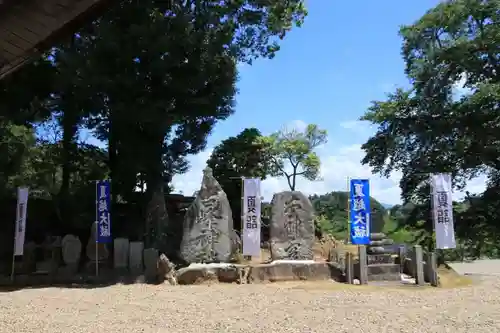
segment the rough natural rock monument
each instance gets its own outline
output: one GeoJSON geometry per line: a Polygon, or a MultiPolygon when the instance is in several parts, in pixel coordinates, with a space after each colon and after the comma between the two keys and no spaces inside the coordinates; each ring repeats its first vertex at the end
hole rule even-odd
{"type": "Polygon", "coordinates": [[[180,252],[181,256],[186,262],[192,263],[229,262],[232,252],[232,246],[231,235],[233,231],[233,224],[231,208],[227,197],[221,186],[212,174],[212,169],[207,167],[203,172],[203,178],[200,190],[197,194],[195,199],[188,209],[184,218],[183,233],[180,252]]]}
{"type": "Polygon", "coordinates": [[[286,191],[274,194],[272,201],[272,214],[270,226],[270,238],[271,256],[272,260],[313,260],[314,228],[314,210],[309,198],[302,193],[297,191],[286,191]]]}

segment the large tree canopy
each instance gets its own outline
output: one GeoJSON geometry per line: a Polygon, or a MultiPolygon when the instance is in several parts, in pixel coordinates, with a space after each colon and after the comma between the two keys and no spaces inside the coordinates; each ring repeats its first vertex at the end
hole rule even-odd
{"type": "Polygon", "coordinates": [[[229,117],[234,111],[238,62],[251,62],[259,57],[272,58],[279,49],[279,42],[292,27],[301,25],[307,13],[303,0],[280,1],[274,0],[209,1],[205,0],[175,1],[138,1],[123,0],[115,3],[103,16],[87,25],[67,40],[62,40],[37,62],[18,71],[4,83],[0,83],[0,133],[4,134],[0,149],[5,154],[0,160],[0,182],[4,187],[39,182],[43,177],[33,174],[33,168],[22,169],[27,161],[37,161],[40,169],[52,174],[49,183],[43,185],[58,204],[62,221],[71,225],[78,200],[72,187],[93,174],[94,167],[104,160],[108,163],[99,175],[108,174],[112,178],[113,201],[133,199],[138,182],[143,181],[147,187],[141,203],[146,207],[146,244],[161,247],[164,227],[167,223],[164,194],[172,189],[169,184],[175,174],[186,172],[189,167],[186,157],[205,148],[206,140],[216,123],[229,117]],[[62,128],[61,138],[49,142],[35,142],[35,128],[49,118],[62,128]],[[94,132],[107,146],[107,153],[80,143],[80,136],[86,129],[94,132]],[[51,152],[51,166],[39,164],[41,155],[51,152]],[[84,173],[78,165],[91,162],[93,156],[97,162],[87,166],[90,172],[84,173]]]}
{"type": "MultiPolygon", "coordinates": [[[[500,170],[500,119],[499,115],[500,89],[500,1],[455,0],[442,2],[412,25],[402,27],[400,33],[403,38],[402,54],[406,65],[406,73],[412,86],[408,89],[400,89],[389,95],[386,100],[373,102],[371,108],[362,119],[378,125],[377,131],[363,146],[366,155],[362,162],[385,175],[397,170],[402,172],[401,187],[404,201],[417,203],[412,213],[415,221],[425,221],[424,225],[431,232],[428,178],[430,173],[448,172],[452,174],[455,188],[462,189],[466,181],[483,173],[494,175],[500,170]]],[[[462,225],[457,217],[458,229],[462,225]]]]}
{"type": "Polygon", "coordinates": [[[499,18],[500,3],[496,1],[458,0],[443,2],[431,10],[413,25],[403,27],[400,32],[403,38],[403,56],[406,63],[406,73],[413,87],[407,90],[400,89],[389,95],[386,101],[374,101],[369,111],[362,119],[379,125],[378,131],[363,147],[366,153],[363,162],[373,167],[375,171],[387,174],[394,170],[403,171],[402,189],[405,200],[431,172],[452,172],[457,186],[463,185],[463,181],[489,169],[500,170],[500,119],[497,114],[500,100],[500,33],[499,18]],[[465,95],[457,96],[456,83],[462,83],[469,90],[465,95]]]}

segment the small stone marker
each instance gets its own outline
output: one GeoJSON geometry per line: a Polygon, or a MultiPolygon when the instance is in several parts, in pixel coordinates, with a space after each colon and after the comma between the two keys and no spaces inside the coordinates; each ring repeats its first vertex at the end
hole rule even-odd
{"type": "Polygon", "coordinates": [[[61,242],[62,250],[62,257],[65,264],[73,270],[76,271],[81,257],[82,244],[78,237],[73,235],[69,234],[64,236],[61,242]]]}
{"type": "Polygon", "coordinates": [[[129,269],[132,274],[142,274],[143,270],[143,255],[144,243],[142,242],[136,241],[138,242],[130,242],[129,253],[129,269]]]}
{"type": "Polygon", "coordinates": [[[116,238],[114,241],[114,267],[117,269],[125,269],[128,267],[129,253],[130,243],[128,239],[126,238],[116,238]]]}

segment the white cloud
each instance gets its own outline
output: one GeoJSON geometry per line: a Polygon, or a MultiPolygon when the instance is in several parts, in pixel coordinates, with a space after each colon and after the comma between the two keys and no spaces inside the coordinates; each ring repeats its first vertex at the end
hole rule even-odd
{"type": "MultiPolygon", "coordinates": [[[[373,175],[370,168],[361,164],[361,160],[364,155],[360,144],[345,145],[340,142],[330,142],[329,144],[318,148],[317,153],[321,156],[321,181],[310,182],[301,178],[297,178],[297,189],[307,194],[322,194],[334,191],[347,191],[349,178],[366,178],[370,179],[371,194],[380,202],[386,204],[397,204],[401,202],[399,183],[401,176],[401,172],[395,172],[388,178],[373,175]]],[[[214,148],[205,151],[191,158],[191,169],[187,174],[175,176],[173,181],[176,192],[182,191],[186,195],[190,195],[200,187],[203,169],[206,165],[206,161],[214,148]]],[[[265,200],[270,200],[275,193],[289,189],[285,178],[270,178],[263,181],[262,190],[265,200]]],[[[470,182],[466,189],[473,194],[484,190],[485,178],[480,177],[470,182]]],[[[293,121],[289,126],[306,124],[302,121],[293,121]]],[[[455,193],[454,198],[463,198],[463,193],[455,193]]]]}

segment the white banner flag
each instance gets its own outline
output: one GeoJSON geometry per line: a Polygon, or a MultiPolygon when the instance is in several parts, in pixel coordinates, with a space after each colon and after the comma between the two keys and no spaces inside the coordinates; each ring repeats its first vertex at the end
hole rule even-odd
{"type": "Polygon", "coordinates": [[[16,221],[15,226],[15,232],[14,255],[17,256],[22,256],[24,247],[25,235],[26,222],[27,208],[29,189],[27,188],[18,188],[17,195],[16,221]]]}
{"type": "Polygon", "coordinates": [[[261,207],[260,186],[261,182],[260,179],[243,179],[243,199],[242,212],[243,222],[242,231],[243,255],[248,256],[256,256],[261,257],[260,246],[261,222],[261,207]]]}
{"type": "Polygon", "coordinates": [[[452,183],[450,174],[435,174],[431,176],[432,210],[432,211],[436,241],[436,249],[449,249],[456,248],[452,203],[452,183]]]}

